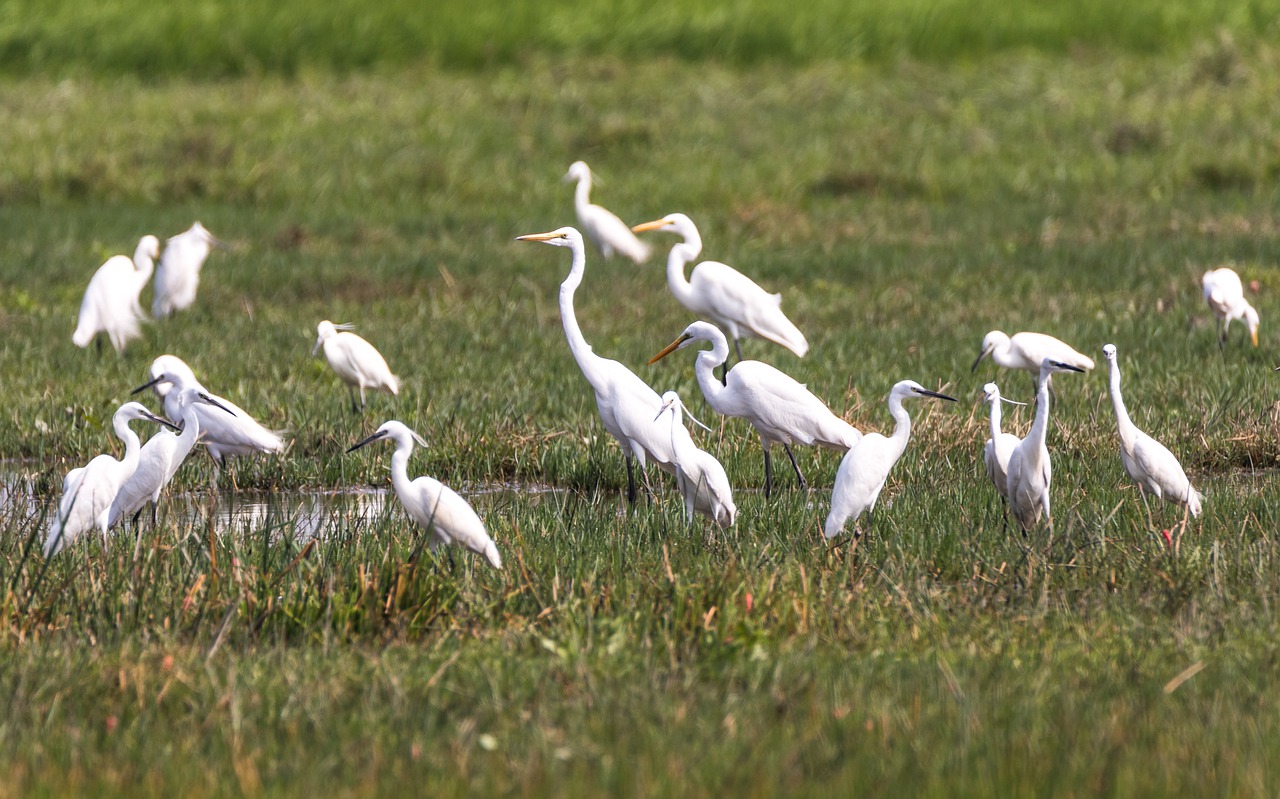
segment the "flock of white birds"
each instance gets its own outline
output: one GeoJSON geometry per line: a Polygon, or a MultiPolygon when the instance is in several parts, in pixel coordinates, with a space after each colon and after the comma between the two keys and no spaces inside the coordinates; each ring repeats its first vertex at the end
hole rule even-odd
{"type": "MultiPolygon", "coordinates": [[[[560,287],[559,306],[568,347],[594,393],[602,423],[623,449],[628,477],[628,501],[636,502],[636,464],[646,491],[652,492],[644,466],[651,461],[675,476],[688,520],[700,513],[722,527],[733,526],[738,512],[725,470],[713,455],[697,446],[684,424],[686,416],[700,425],[674,391],[660,395],[622,363],[596,355],[578,326],[573,299],[586,271],[584,234],[606,259],[616,253],[641,264],[652,249],[635,234],[658,230],[680,236],[667,257],[667,282],[674,297],[698,318],[648,363],[701,341],[709,345],[695,356],[694,372],[707,404],[720,415],[746,419],[759,435],[763,450],[766,498],[773,490],[771,447],[782,445],[802,489],[808,486],[790,445],[820,445],[843,452],[823,533],[830,540],[874,507],[892,469],[907,448],[912,423],[903,401],[919,397],[957,401],[908,379],[894,385],[887,400],[894,427],[891,435],[859,432],[799,382],[769,364],[742,358],[741,338],[770,340],[803,358],[810,345],[781,309],[781,294],[771,293],[737,270],[716,260],[699,262],[687,277],[685,269],[702,251],[702,240],[691,218],[678,212],[632,227],[590,200],[592,170],[581,160],[572,164],[564,180],[576,181],[575,210],[579,225],[517,238],[570,249],[571,271],[560,287]],[[738,361],[729,366],[731,339],[738,361]]],[[[105,537],[111,527],[138,518],[149,502],[153,526],[159,496],[196,443],[204,445],[219,466],[227,456],[284,452],[285,441],[233,403],[208,391],[179,357],[163,354],[152,363],[149,381],[133,392],[151,388],[164,403],[165,419],[136,402],[125,403],[114,414],[112,427],[126,449],[120,460],[104,454],[66,475],[57,513],[48,530],[44,550],[49,557],[94,528],[105,537]],[[174,429],[155,434],[143,445],[128,423],[142,419],[174,429]]],[[[1093,370],[1095,362],[1058,339],[1040,333],[991,331],[984,338],[972,371],[988,356],[1000,367],[1031,372],[1037,383],[1035,418],[1025,438],[1001,431],[1001,402],[1008,402],[994,382],[984,386],[984,400],[990,404],[990,437],[983,447],[983,460],[994,487],[1024,531],[1050,519],[1051,459],[1047,444],[1052,375],[1093,370]]],[[[143,236],[133,257],[114,256],[96,271],[85,293],[72,341],[84,348],[101,333],[121,352],[145,319],[138,300],[156,261],[153,313],[159,319],[194,303],[201,266],[212,248],[225,246],[198,223],[168,241],[161,257],[157,237],[143,236]]],[[[394,491],[410,517],[431,532],[430,549],[455,543],[484,556],[495,569],[503,562],[481,519],[462,497],[430,476],[409,480],[406,463],[420,436],[399,421],[388,421],[347,452],[384,439],[395,443],[391,469],[394,491]]],[[[1110,387],[1124,469],[1142,491],[1199,515],[1202,500],[1173,453],[1134,425],[1123,404],[1116,347],[1101,348],[1110,368],[1110,387]]],[[[349,328],[326,320],[319,323],[313,356],[321,350],[333,370],[349,387],[353,412],[363,410],[367,388],[398,394],[399,382],[378,350],[349,328]]],[[[1242,282],[1233,270],[1221,267],[1203,275],[1203,296],[1218,319],[1220,346],[1232,320],[1243,320],[1256,347],[1259,315],[1245,299],[1242,282]]]]}

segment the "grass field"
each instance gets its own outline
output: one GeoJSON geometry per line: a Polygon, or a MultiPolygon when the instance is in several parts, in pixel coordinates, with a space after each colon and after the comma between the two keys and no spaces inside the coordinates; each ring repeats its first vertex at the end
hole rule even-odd
{"type": "MultiPolygon", "coordinates": [[[[342,452],[389,417],[403,420],[430,440],[409,465],[472,496],[508,566],[498,574],[464,553],[437,564],[397,505],[368,522],[346,517],[312,544],[265,525],[216,535],[212,523],[164,521],[154,534],[81,544],[47,563],[37,553],[44,513],[12,500],[0,517],[0,795],[400,794],[645,795],[1274,795],[1280,746],[1280,548],[1274,315],[1280,73],[1270,6],[1126,5],[1168,20],[1168,42],[1143,41],[1144,25],[1083,4],[1041,23],[1056,39],[997,34],[1037,29],[1030,8],[992,19],[992,39],[965,43],[952,6],[937,5],[939,45],[920,49],[918,33],[878,33],[859,60],[820,38],[832,29],[801,17],[774,42],[680,58],[673,47],[603,40],[604,20],[585,17],[583,46],[560,56],[566,21],[540,26],[531,45],[500,39],[493,57],[477,57],[486,15],[465,35],[463,8],[442,12],[441,33],[471,55],[336,56],[271,65],[249,43],[202,74],[192,46],[133,63],[109,40],[76,56],[76,27],[133,8],[122,1],[80,15],[73,4],[52,5],[42,25],[22,3],[0,18],[0,335],[0,455],[44,502],[55,501],[64,472],[111,446],[109,417],[163,351],[183,356],[207,385],[290,435],[287,456],[237,464],[239,487],[272,494],[287,514],[292,491],[388,485],[389,451],[342,452]],[[623,462],[565,345],[555,299],[568,254],[513,238],[572,223],[572,189],[558,178],[580,157],[602,176],[593,198],[635,223],[682,210],[699,222],[707,250],[777,291],[813,347],[806,359],[754,341],[746,352],[795,376],[862,430],[887,430],[886,392],[905,377],[962,398],[958,406],[917,402],[913,438],[857,548],[825,546],[821,535],[839,455],[796,450],[814,490],[799,493],[781,457],[781,492],[765,501],[759,444],[744,424],[710,418],[686,353],[643,365],[691,321],[666,290],[661,255],[643,266],[591,257],[576,306],[587,340],[661,389],[676,388],[716,433],[695,437],[726,464],[741,515],[729,532],[686,522],[672,483],[628,513],[623,462]],[[1142,503],[1121,469],[1104,371],[1058,379],[1053,429],[1055,529],[1023,537],[1009,530],[978,458],[987,430],[980,385],[996,378],[1007,396],[1028,400],[1030,379],[970,363],[991,328],[1051,332],[1095,356],[1107,341],[1119,348],[1130,412],[1179,456],[1206,497],[1205,512],[1170,549],[1160,536],[1181,514],[1142,503]],[[122,357],[70,344],[78,302],[92,269],[145,234],[174,235],[197,218],[234,248],[210,256],[193,310],[149,325],[122,357]],[[309,357],[318,320],[354,322],[405,380],[400,398],[375,395],[361,418],[323,361],[309,357]],[[1238,328],[1221,352],[1197,285],[1202,271],[1229,262],[1242,273],[1263,319],[1256,351],[1238,328]],[[554,487],[535,496],[480,491],[498,483],[554,487]]],[[[215,508],[235,499],[201,455],[171,487],[215,508]]],[[[120,39],[145,51],[170,23],[162,18],[120,39]]],[[[673,43],[686,33],[660,6],[652,24],[673,43]]],[[[770,10],[747,4],[741,30],[769,28],[770,10]]],[[[1005,418],[1021,434],[1031,418],[1025,409],[1005,418]]]]}

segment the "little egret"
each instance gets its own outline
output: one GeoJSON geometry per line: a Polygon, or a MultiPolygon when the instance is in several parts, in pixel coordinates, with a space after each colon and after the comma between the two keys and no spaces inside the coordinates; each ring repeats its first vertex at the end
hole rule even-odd
{"type": "Polygon", "coordinates": [[[219,465],[224,464],[226,456],[284,452],[285,444],[279,434],[264,427],[231,401],[211,393],[198,381],[189,366],[178,357],[171,355],[161,355],[155,359],[150,369],[151,380],[133,391],[137,393],[150,387],[164,400],[165,414],[175,423],[182,421],[184,412],[179,403],[180,393],[187,388],[194,388],[208,395],[223,408],[213,409],[200,402],[192,406],[199,419],[201,434],[199,441],[219,465]]]}
{"type": "Polygon", "coordinates": [[[1008,498],[1015,517],[1024,530],[1031,528],[1039,521],[1041,514],[1051,520],[1050,502],[1051,460],[1046,444],[1050,405],[1050,386],[1052,374],[1067,371],[1084,373],[1084,368],[1045,357],[1039,371],[1035,419],[1026,438],[1019,442],[1009,459],[1007,477],[1008,498]]]}
{"type": "Polygon", "coordinates": [[[991,382],[984,385],[983,400],[990,403],[990,425],[991,437],[984,443],[983,458],[987,473],[1003,500],[1008,500],[1007,476],[1009,459],[1021,440],[1014,434],[1001,432],[1001,402],[1017,405],[1026,404],[1003,398],[996,383],[991,382]]]}
{"type": "Polygon", "coordinates": [[[662,404],[659,394],[621,363],[596,355],[585,339],[576,319],[573,299],[585,273],[585,250],[581,234],[573,227],[564,227],[551,232],[521,236],[516,240],[539,242],[571,249],[572,256],[571,271],[561,285],[559,299],[563,328],[569,347],[583,374],[594,390],[599,414],[606,429],[620,444],[625,455],[628,479],[628,501],[634,503],[636,494],[632,460],[638,460],[642,471],[647,460],[651,459],[668,472],[675,473],[675,450],[673,439],[688,438],[688,432],[670,416],[665,423],[658,420],[662,404]]]}
{"type": "Polygon", "coordinates": [[[998,366],[1007,369],[1018,369],[1026,371],[1035,376],[1040,374],[1042,361],[1047,358],[1076,367],[1076,371],[1088,371],[1094,368],[1094,361],[1058,339],[1044,334],[1029,332],[1019,332],[1010,337],[1001,331],[993,330],[984,337],[979,355],[971,367],[971,372],[975,372],[980,362],[989,355],[998,366]]]}
{"type": "Polygon", "coordinates": [[[1245,298],[1243,286],[1237,273],[1229,268],[1223,267],[1204,273],[1202,280],[1203,296],[1217,318],[1219,329],[1218,337],[1220,349],[1225,343],[1230,322],[1239,319],[1244,321],[1248,329],[1253,346],[1258,347],[1259,314],[1245,298]]]}
{"type": "Polygon", "coordinates": [[[872,510],[887,480],[888,474],[904,453],[910,437],[911,420],[902,402],[907,398],[927,397],[956,402],[953,397],[926,389],[915,381],[904,380],[896,383],[889,395],[888,406],[895,423],[894,431],[889,437],[875,432],[864,435],[859,442],[844,455],[837,473],[832,493],[831,509],[824,525],[824,535],[828,540],[837,536],[850,518],[856,523],[863,513],[872,510]]]}
{"type": "Polygon", "coordinates": [[[1104,358],[1109,362],[1109,386],[1120,439],[1121,460],[1125,471],[1144,495],[1149,494],[1173,503],[1185,505],[1193,517],[1201,513],[1201,496],[1191,484],[1177,458],[1163,445],[1136,427],[1129,416],[1121,394],[1121,379],[1116,347],[1110,343],[1103,347],[1104,358]]]}
{"type": "Polygon", "coordinates": [[[441,546],[455,543],[484,556],[495,569],[502,570],[502,560],[495,544],[486,531],[482,521],[464,498],[434,478],[423,476],[410,481],[407,471],[407,463],[416,443],[426,447],[426,442],[417,434],[399,421],[387,421],[373,434],[350,447],[348,453],[380,440],[389,440],[396,443],[391,466],[393,487],[400,502],[413,520],[429,530],[432,535],[428,546],[433,553],[441,546]]]}
{"type": "Polygon", "coordinates": [[[135,526],[144,506],[150,501],[152,528],[156,523],[157,504],[160,494],[173,478],[200,436],[199,416],[194,409],[197,402],[210,405],[230,414],[230,410],[198,388],[188,387],[177,394],[178,406],[182,414],[181,432],[175,434],[160,432],[152,436],[141,448],[136,468],[117,493],[108,513],[108,526],[112,527],[131,516],[135,526]]]}
{"type": "Polygon", "coordinates": [[[689,217],[682,213],[674,213],[657,220],[636,226],[632,231],[641,232],[654,230],[672,232],[682,237],[683,241],[673,246],[668,258],[667,275],[669,289],[679,302],[700,318],[708,319],[722,329],[733,342],[739,362],[743,359],[739,339],[744,336],[768,340],[787,348],[801,358],[806,354],[809,346],[803,334],[786,316],[781,308],[781,294],[771,294],[737,270],[720,262],[704,261],[695,266],[689,279],[685,278],[684,267],[700,254],[702,243],[698,230],[689,217]]]}
{"type": "Polygon", "coordinates": [[[140,337],[140,324],[144,317],[139,301],[139,295],[152,275],[155,260],[159,251],[159,242],[155,236],[147,235],[140,239],[132,260],[122,255],[113,256],[98,268],[88,284],[80,307],[77,326],[72,337],[73,343],[80,347],[87,347],[99,332],[106,333],[117,352],[123,352],[129,340],[140,337]]]}
{"type": "Polygon", "coordinates": [[[108,454],[98,455],[85,466],[70,471],[64,479],[63,490],[57,513],[50,526],[43,548],[46,557],[50,557],[72,543],[83,534],[97,527],[106,538],[109,510],[117,493],[138,466],[140,450],[139,437],[129,426],[130,421],[141,419],[172,427],[168,422],[152,414],[139,402],[127,402],[119,407],[113,416],[113,428],[116,435],[125,445],[124,456],[118,460],[108,454]]]}
{"type": "Polygon", "coordinates": [[[724,384],[712,374],[715,367],[725,363],[729,353],[728,344],[724,334],[714,325],[702,321],[691,323],[676,340],[650,359],[650,364],[697,341],[711,342],[711,349],[699,350],[695,363],[697,381],[709,405],[719,414],[744,418],[752,425],[760,436],[764,454],[766,498],[772,493],[771,446],[775,443],[782,444],[796,473],[799,486],[803,489],[808,487],[791,450],[790,443],[809,445],[818,444],[846,452],[862,439],[862,434],[834,413],[802,384],[770,365],[755,360],[741,360],[725,374],[724,384]]]}
{"type": "MultiPolygon", "coordinates": [[[[736,518],[737,508],[733,501],[731,487],[722,464],[710,453],[697,447],[690,438],[684,437],[672,441],[675,449],[677,483],[684,500],[687,521],[692,522],[694,510],[703,514],[724,528],[732,527],[736,518]]],[[[663,405],[660,414],[670,412],[675,418],[673,430],[682,425],[681,414],[688,411],[675,391],[667,391],[662,396],[663,405]]],[[[700,422],[690,414],[690,419],[700,426],[700,422]]]]}
{"type": "Polygon", "coordinates": [[[152,314],[158,318],[168,317],[173,312],[187,308],[194,302],[198,286],[200,271],[213,246],[224,250],[227,246],[211,234],[198,220],[186,231],[168,239],[155,274],[152,314]]]}
{"type": "Polygon", "coordinates": [[[606,209],[589,201],[593,173],[584,161],[575,161],[562,180],[566,182],[576,180],[575,199],[575,210],[581,231],[606,258],[610,258],[615,251],[637,263],[642,263],[650,257],[650,247],[635,236],[631,229],[614,214],[606,209]]]}
{"type": "Polygon", "coordinates": [[[351,332],[352,326],[344,324],[336,325],[326,319],[317,325],[318,338],[312,352],[313,357],[322,347],[326,359],[333,370],[350,388],[352,412],[359,413],[365,406],[365,388],[381,390],[398,396],[399,380],[391,371],[382,355],[365,339],[351,332]],[[359,405],[356,404],[356,388],[359,388],[359,405]]]}

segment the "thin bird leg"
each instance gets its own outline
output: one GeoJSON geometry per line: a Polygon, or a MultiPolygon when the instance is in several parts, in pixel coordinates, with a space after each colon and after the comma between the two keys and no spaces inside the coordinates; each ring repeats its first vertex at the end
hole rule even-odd
{"type": "Polygon", "coordinates": [[[359,414],[362,406],[357,406],[355,388],[349,385],[349,395],[351,403],[351,411],[355,414],[359,414]]]}
{"type": "MultiPolygon", "coordinates": [[[[743,357],[739,338],[735,337],[734,342],[735,349],[737,356],[737,362],[739,363],[743,361],[743,357]]],[[[726,361],[727,364],[727,358],[726,361]]]]}
{"type": "Polygon", "coordinates": [[[95,335],[95,342],[96,352],[99,357],[101,357],[102,351],[102,337],[99,335],[95,335]]]}
{"type": "Polygon", "coordinates": [[[1139,488],[1139,493],[1144,507],[1144,511],[1146,516],[1149,530],[1156,530],[1147,500],[1146,493],[1143,489],[1139,488]]]}
{"type": "MultiPolygon", "coordinates": [[[[142,512],[142,508],[139,508],[135,513],[131,519],[131,523],[135,528],[139,526],[139,520],[141,516],[142,512]]],[[[154,518],[153,520],[153,527],[154,525],[154,518]]]]}
{"type": "Polygon", "coordinates": [[[770,450],[766,444],[763,452],[764,456],[765,474],[765,494],[767,500],[770,496],[772,487],[771,468],[771,457],[770,450]]]}
{"type": "Polygon", "coordinates": [[[634,476],[633,456],[628,453],[625,458],[628,480],[628,505],[634,506],[636,499],[636,488],[634,476]]]}
{"type": "Polygon", "coordinates": [[[151,512],[152,530],[154,531],[156,527],[157,523],[157,507],[158,503],[153,501],[151,504],[151,512]]]}
{"type": "Polygon", "coordinates": [[[366,399],[365,388],[363,384],[359,385],[360,405],[361,412],[365,409],[366,405],[366,399]]]}
{"type": "Polygon", "coordinates": [[[798,485],[801,490],[808,490],[808,485],[788,444],[783,444],[784,448],[789,458],[797,476],[798,485]]]}

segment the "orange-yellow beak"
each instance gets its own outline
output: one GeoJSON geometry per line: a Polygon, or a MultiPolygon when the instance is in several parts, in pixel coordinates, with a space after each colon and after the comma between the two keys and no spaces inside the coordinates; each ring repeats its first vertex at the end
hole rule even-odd
{"type": "Polygon", "coordinates": [[[667,220],[664,218],[640,224],[633,227],[631,232],[638,233],[661,229],[668,224],[667,220]]]}
{"type": "Polygon", "coordinates": [[[685,342],[693,337],[686,333],[679,337],[654,356],[648,362],[649,366],[653,364],[665,357],[676,350],[685,342]]]}
{"type": "Polygon", "coordinates": [[[563,234],[555,232],[546,232],[548,233],[531,234],[519,236],[515,240],[522,241],[532,241],[545,242],[557,238],[563,234]]]}

